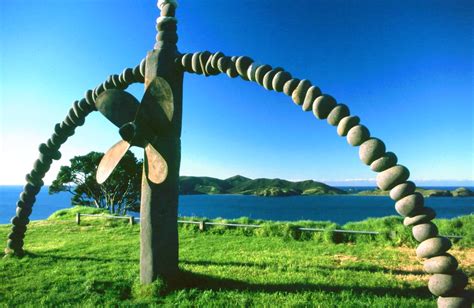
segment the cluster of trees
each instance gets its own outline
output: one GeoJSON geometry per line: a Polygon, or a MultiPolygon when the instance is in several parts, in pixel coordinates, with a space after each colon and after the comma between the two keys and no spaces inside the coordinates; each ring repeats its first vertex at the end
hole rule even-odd
{"type": "Polygon", "coordinates": [[[132,152],[128,151],[105,183],[99,185],[96,181],[96,175],[97,167],[105,153],[91,152],[86,155],[73,157],[70,161],[70,166],[61,166],[60,170],[56,178],[49,187],[49,193],[52,194],[66,191],[72,194],[71,205],[83,205],[107,209],[113,214],[125,215],[128,210],[138,211],[140,204],[140,194],[141,180],[143,164],[142,160],[138,160],[132,152]]]}

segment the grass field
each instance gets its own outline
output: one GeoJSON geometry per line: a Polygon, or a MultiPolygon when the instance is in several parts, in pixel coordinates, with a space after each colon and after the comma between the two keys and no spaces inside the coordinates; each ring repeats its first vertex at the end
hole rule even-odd
{"type": "MultiPolygon", "coordinates": [[[[168,285],[158,282],[150,286],[141,286],[138,281],[139,271],[139,225],[131,226],[119,221],[84,219],[80,226],[75,224],[71,215],[60,215],[52,219],[31,223],[25,241],[27,256],[21,259],[7,258],[0,260],[0,303],[10,306],[22,305],[77,306],[115,305],[216,306],[336,306],[343,307],[366,306],[389,307],[435,307],[435,297],[430,294],[426,286],[427,276],[422,271],[422,262],[416,258],[413,248],[384,243],[379,241],[337,244],[317,239],[298,240],[285,236],[257,236],[240,231],[212,232],[201,232],[188,228],[180,228],[180,278],[168,285]]],[[[457,244],[451,251],[461,262],[462,267],[471,278],[474,271],[474,248],[470,245],[457,244]]],[[[0,224],[0,238],[6,238],[10,226],[0,224]]]]}

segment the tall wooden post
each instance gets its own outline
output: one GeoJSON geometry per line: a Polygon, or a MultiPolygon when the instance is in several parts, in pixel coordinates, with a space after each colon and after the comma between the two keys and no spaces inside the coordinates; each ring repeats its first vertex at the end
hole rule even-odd
{"type": "Polygon", "coordinates": [[[157,28],[158,32],[154,49],[147,53],[145,73],[145,89],[154,77],[159,76],[168,82],[172,90],[174,102],[174,111],[170,129],[166,130],[155,136],[152,144],[161,154],[168,164],[168,175],[165,181],[158,185],[150,182],[145,174],[142,178],[141,213],[140,211],[141,225],[140,277],[141,283],[148,284],[159,278],[170,278],[177,274],[178,268],[178,245],[177,216],[181,144],[180,140],[182,120],[182,94],[183,72],[175,62],[179,54],[176,46],[177,40],[175,10],[177,3],[171,0],[159,0],[158,4],[161,14],[157,21],[157,28]]]}

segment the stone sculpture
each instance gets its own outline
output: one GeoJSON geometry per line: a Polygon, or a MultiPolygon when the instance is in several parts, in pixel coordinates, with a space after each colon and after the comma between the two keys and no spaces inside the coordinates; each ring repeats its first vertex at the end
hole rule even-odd
{"type": "Polygon", "coordinates": [[[408,181],[409,171],[405,166],[397,164],[397,156],[387,151],[384,143],[371,135],[358,116],[351,115],[348,107],[329,95],[325,94],[308,80],[295,78],[282,68],[257,63],[247,56],[227,56],[220,52],[212,53],[208,51],[181,54],[177,48],[177,20],[175,16],[176,0],[158,0],[158,6],[162,14],[157,20],[157,33],[154,49],[134,68],[127,68],[119,75],[111,75],[93,90],[88,90],[83,98],[74,102],[66,118],[55,126],[53,136],[39,147],[40,154],[32,170],[26,177],[27,182],[17,204],[16,216],[12,218],[12,230],[8,237],[6,253],[19,256],[24,254],[23,241],[36,195],[43,185],[42,179],[53,161],[61,157],[59,149],[74,132],[77,127],[83,125],[87,115],[98,109],[119,128],[123,140],[114,146],[98,171],[98,180],[103,182],[130,144],[145,147],[147,167],[142,182],[141,211],[141,239],[140,274],[142,283],[150,283],[159,277],[171,277],[178,272],[178,245],[177,222],[178,187],[180,160],[180,143],[182,112],[182,85],[184,72],[208,76],[224,73],[230,77],[255,82],[267,89],[284,93],[305,111],[312,111],[316,119],[326,119],[329,124],[337,127],[338,136],[346,136],[349,145],[359,146],[359,155],[362,162],[378,173],[376,185],[383,190],[390,190],[390,196],[395,202],[396,212],[405,217],[404,225],[411,227],[415,239],[421,243],[415,251],[418,257],[427,259],[424,266],[426,272],[432,274],[428,284],[429,290],[438,297],[438,307],[470,307],[469,297],[463,289],[467,284],[467,277],[458,267],[458,261],[447,252],[452,245],[449,239],[439,236],[437,228],[431,221],[436,216],[433,209],[424,207],[424,197],[415,191],[415,183],[408,181]],[[146,92],[141,105],[129,94],[122,91],[135,82],[145,83],[146,92]],[[152,108],[153,119],[139,111],[152,108]]]}

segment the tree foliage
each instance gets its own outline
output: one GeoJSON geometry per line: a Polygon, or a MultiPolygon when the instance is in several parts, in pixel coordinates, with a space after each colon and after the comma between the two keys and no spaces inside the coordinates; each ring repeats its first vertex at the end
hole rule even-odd
{"type": "Polygon", "coordinates": [[[140,191],[142,170],[143,165],[141,160],[137,160],[133,153],[128,151],[121,160],[113,172],[105,182],[100,185],[96,181],[96,174],[97,168],[104,154],[96,152],[91,152],[86,155],[73,157],[70,161],[70,166],[61,166],[59,173],[49,188],[49,193],[52,194],[65,191],[70,192],[73,196],[71,200],[71,205],[82,205],[108,209],[111,213],[124,215],[129,210],[137,210],[139,206],[140,191]]]}

